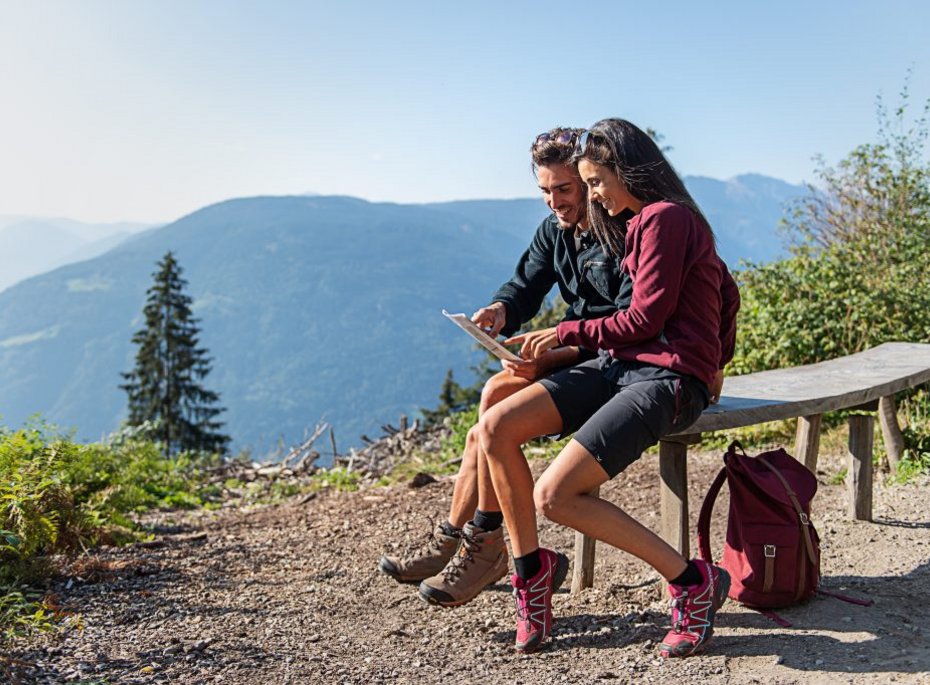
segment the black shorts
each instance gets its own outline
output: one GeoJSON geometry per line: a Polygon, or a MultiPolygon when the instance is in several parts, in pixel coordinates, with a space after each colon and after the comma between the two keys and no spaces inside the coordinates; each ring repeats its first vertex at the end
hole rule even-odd
{"type": "Polygon", "coordinates": [[[553,373],[539,381],[550,394],[563,421],[561,437],[575,433],[574,438],[594,456],[611,479],[641,456],[642,452],[665,436],[685,429],[699,418],[709,402],[709,392],[706,385],[695,377],[639,362],[616,360],[603,353],[599,357],[553,373]]]}

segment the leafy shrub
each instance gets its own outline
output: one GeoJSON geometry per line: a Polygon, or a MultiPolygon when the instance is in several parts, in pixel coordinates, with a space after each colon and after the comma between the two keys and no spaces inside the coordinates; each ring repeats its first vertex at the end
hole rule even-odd
{"type": "Polygon", "coordinates": [[[907,125],[907,89],[892,121],[879,105],[879,143],[859,146],[833,169],[822,164],[818,172],[823,188],[813,188],[795,207],[786,227],[793,244],[791,258],[764,265],[750,264],[737,273],[743,302],[739,318],[739,340],[731,371],[744,373],[782,366],[810,363],[856,352],[890,340],[930,341],[930,225],[930,165],[925,161],[924,144],[928,135],[929,101],[917,123],[907,125]]]}
{"type": "Polygon", "coordinates": [[[215,494],[215,487],[204,485],[203,470],[214,463],[216,456],[184,453],[166,460],[157,445],[130,432],[117,434],[106,443],[83,445],[38,420],[18,430],[0,427],[0,631],[8,637],[30,629],[44,629],[52,612],[36,597],[19,589],[24,581],[38,579],[49,572],[48,556],[72,553],[95,544],[120,542],[137,539],[138,531],[129,515],[156,507],[199,506],[215,494]]]}
{"type": "MultiPolygon", "coordinates": [[[[930,166],[924,153],[930,115],[930,101],[914,123],[908,121],[908,94],[905,86],[900,106],[890,115],[879,100],[879,143],[858,146],[834,168],[821,164],[818,173],[821,183],[796,205],[785,227],[793,243],[790,257],[767,265],[749,264],[736,273],[742,297],[736,354],[727,372],[733,374],[812,363],[861,351],[887,341],[930,342],[930,193],[930,166]]],[[[904,432],[909,451],[915,453],[930,440],[930,425],[925,421],[904,432]]]]}
{"type": "Polygon", "coordinates": [[[904,423],[902,430],[905,440],[906,448],[896,474],[897,481],[904,482],[921,473],[930,473],[930,409],[930,392],[921,390],[901,403],[900,412],[904,417],[904,423]]]}

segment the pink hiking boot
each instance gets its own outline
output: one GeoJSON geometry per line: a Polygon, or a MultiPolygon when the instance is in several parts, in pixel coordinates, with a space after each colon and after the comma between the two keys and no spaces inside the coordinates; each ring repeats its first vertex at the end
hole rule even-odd
{"type": "Polygon", "coordinates": [[[540,548],[541,569],[532,579],[524,580],[515,575],[511,577],[515,597],[517,614],[516,649],[527,653],[535,651],[551,633],[552,617],[551,599],[553,594],[561,585],[567,574],[569,561],[565,555],[545,548],[540,548]]]}
{"type": "Polygon", "coordinates": [[[672,628],[665,637],[660,647],[660,654],[664,657],[684,657],[700,653],[712,639],[715,613],[726,600],[730,584],[729,574],[723,569],[702,560],[693,560],[700,570],[703,579],[700,584],[685,587],[669,584],[672,613],[672,628]]]}

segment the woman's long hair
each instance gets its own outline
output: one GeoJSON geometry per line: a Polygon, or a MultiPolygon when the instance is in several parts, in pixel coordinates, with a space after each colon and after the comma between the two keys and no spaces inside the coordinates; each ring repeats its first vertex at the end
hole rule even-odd
{"type": "MultiPolygon", "coordinates": [[[[575,164],[582,159],[607,167],[614,171],[632,195],[645,204],[662,201],[668,201],[688,207],[714,236],[709,223],[677,173],[652,138],[633,124],[623,119],[611,118],[600,120],[588,129],[584,147],[579,146],[572,160],[575,164]]],[[[610,217],[599,203],[592,201],[588,195],[588,215],[592,230],[601,243],[616,255],[622,255],[624,251],[625,220],[629,213],[624,213],[617,217],[610,217]]]]}

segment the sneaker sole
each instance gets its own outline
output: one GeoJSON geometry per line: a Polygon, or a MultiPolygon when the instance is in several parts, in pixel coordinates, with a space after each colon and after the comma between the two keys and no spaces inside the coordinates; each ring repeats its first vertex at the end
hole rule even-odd
{"type": "Polygon", "coordinates": [[[421,582],[418,594],[421,600],[432,605],[450,608],[464,605],[471,601],[486,588],[498,582],[508,574],[506,565],[498,577],[493,577],[485,584],[480,587],[475,593],[470,596],[457,599],[453,598],[447,593],[421,582]]]}
{"type": "Polygon", "coordinates": [[[670,648],[663,649],[664,645],[661,646],[659,652],[660,656],[664,658],[685,658],[691,656],[698,655],[704,652],[707,646],[711,644],[713,640],[713,633],[711,631],[707,638],[699,645],[688,651],[676,652],[670,648]]]}

